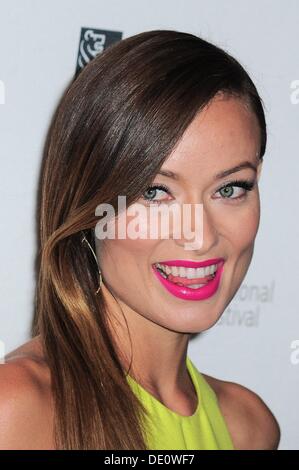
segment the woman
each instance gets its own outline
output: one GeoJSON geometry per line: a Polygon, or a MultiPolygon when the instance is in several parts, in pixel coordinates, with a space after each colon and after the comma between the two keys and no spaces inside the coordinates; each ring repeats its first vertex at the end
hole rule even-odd
{"type": "MultiPolygon", "coordinates": [[[[39,212],[40,242],[39,274],[36,293],[36,313],[32,339],[7,355],[0,369],[1,449],[276,449],[279,441],[279,427],[274,416],[260,397],[246,387],[200,373],[186,354],[190,335],[210,328],[216,323],[240,286],[250,264],[259,223],[259,201],[258,184],[266,142],[266,127],[262,103],[254,84],[238,62],[221,49],[191,34],[174,31],[158,30],[138,34],[113,45],[87,65],[66,90],[54,116],[46,142],[41,178],[41,192],[39,212]],[[175,202],[180,206],[201,204],[202,242],[189,245],[185,232],[179,237],[174,237],[175,224],[169,224],[167,237],[121,237],[101,238],[96,208],[108,203],[116,212],[111,221],[121,221],[128,229],[133,219],[130,209],[136,204],[143,207],[143,223],[153,207],[170,208],[175,202]],[[117,212],[119,196],[126,196],[125,210],[117,212]]],[[[190,228],[199,231],[194,214],[190,213],[190,228]]]]}

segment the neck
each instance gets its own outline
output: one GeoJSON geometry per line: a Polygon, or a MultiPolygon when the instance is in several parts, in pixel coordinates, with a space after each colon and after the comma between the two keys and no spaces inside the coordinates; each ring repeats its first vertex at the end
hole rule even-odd
{"type": "Polygon", "coordinates": [[[108,310],[110,327],[120,360],[126,372],[147,389],[160,396],[173,396],[173,394],[180,394],[193,393],[193,386],[186,367],[186,360],[188,344],[190,334],[172,331],[146,318],[126,305],[118,299],[116,301],[103,283],[102,290],[108,310]]]}

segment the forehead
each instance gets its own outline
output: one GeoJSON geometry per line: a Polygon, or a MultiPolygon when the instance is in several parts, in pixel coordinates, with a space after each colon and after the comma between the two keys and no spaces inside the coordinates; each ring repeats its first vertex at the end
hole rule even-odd
{"type": "Polygon", "coordinates": [[[238,165],[246,160],[251,162],[255,165],[258,161],[260,146],[260,131],[257,119],[255,115],[242,100],[234,97],[216,97],[195,117],[170,155],[160,169],[172,171],[181,175],[183,179],[191,179],[205,176],[210,177],[212,173],[217,173],[224,169],[238,165]]]}

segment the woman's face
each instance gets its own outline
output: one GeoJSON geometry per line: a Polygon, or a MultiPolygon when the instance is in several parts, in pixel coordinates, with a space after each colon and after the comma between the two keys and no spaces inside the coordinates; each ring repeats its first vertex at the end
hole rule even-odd
{"type": "MultiPolygon", "coordinates": [[[[260,131],[256,117],[238,98],[216,96],[204,110],[197,115],[172,153],[160,168],[175,173],[177,178],[157,174],[151,185],[162,185],[168,187],[167,191],[160,189],[147,190],[138,201],[149,211],[152,205],[189,204],[202,204],[203,240],[200,248],[186,250],[186,239],[172,237],[164,238],[132,239],[128,237],[123,239],[96,240],[96,250],[104,281],[103,296],[109,290],[119,302],[124,312],[142,321],[149,321],[175,332],[194,333],[206,330],[215,324],[242,283],[251,261],[260,215],[259,193],[257,183],[261,167],[259,158],[260,142],[260,131]],[[153,270],[154,264],[180,260],[189,261],[206,261],[222,258],[224,262],[216,290],[196,286],[195,278],[207,283],[207,272],[189,270],[194,288],[179,287],[180,281],[177,277],[186,279],[188,271],[172,268],[165,284],[163,275],[157,276],[153,270]],[[246,163],[249,165],[219,178],[220,173],[246,163]],[[254,186],[248,191],[236,183],[246,180],[254,186]],[[200,289],[208,290],[208,294],[201,299],[200,289]],[[175,284],[174,289],[169,289],[164,285],[168,283],[175,284]],[[220,189],[233,182],[230,186],[220,189]]],[[[133,218],[124,212],[128,223],[133,218]]]]}

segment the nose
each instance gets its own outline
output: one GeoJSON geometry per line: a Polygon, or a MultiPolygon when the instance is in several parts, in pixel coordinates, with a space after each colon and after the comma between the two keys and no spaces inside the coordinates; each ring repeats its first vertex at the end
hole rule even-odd
{"type": "Polygon", "coordinates": [[[197,208],[201,209],[197,213],[193,204],[192,206],[187,219],[189,224],[188,230],[184,232],[184,217],[182,217],[181,232],[182,236],[174,239],[175,243],[180,247],[182,247],[186,250],[196,252],[197,256],[201,256],[205,253],[212,253],[215,246],[217,245],[219,236],[217,231],[216,222],[211,214],[203,204],[198,204],[197,208]],[[192,238],[190,238],[190,234],[192,234],[192,238]]]}

